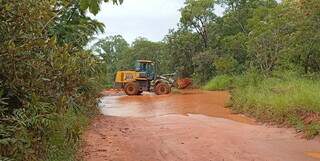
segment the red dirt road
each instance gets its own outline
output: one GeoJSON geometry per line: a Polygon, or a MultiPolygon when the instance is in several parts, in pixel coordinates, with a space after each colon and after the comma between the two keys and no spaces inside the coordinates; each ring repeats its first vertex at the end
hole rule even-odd
{"type": "Polygon", "coordinates": [[[102,99],[101,108],[102,115],[95,119],[84,135],[85,144],[81,152],[80,157],[87,161],[315,161],[320,160],[320,141],[300,139],[292,129],[269,127],[256,124],[253,120],[240,115],[232,114],[229,109],[223,107],[229,98],[228,92],[207,92],[192,90],[180,93],[166,96],[156,96],[149,94],[142,96],[136,96],[132,97],[124,96],[107,96],[102,99]]]}

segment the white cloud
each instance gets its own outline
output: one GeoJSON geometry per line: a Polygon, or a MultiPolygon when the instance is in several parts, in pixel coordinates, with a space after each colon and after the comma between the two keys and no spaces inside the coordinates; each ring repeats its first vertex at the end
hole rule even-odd
{"type": "Polygon", "coordinates": [[[124,0],[123,4],[118,6],[107,3],[102,4],[101,10],[97,15],[93,17],[106,25],[106,33],[104,34],[98,35],[98,37],[104,37],[107,35],[115,35],[119,34],[123,36],[128,42],[132,42],[138,37],[145,37],[152,41],[161,41],[171,28],[175,28],[180,18],[180,14],[179,9],[183,7],[185,0],[124,0]]]}

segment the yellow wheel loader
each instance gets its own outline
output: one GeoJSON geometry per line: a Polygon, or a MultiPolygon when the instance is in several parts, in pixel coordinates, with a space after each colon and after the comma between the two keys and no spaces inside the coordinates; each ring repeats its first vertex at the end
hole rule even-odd
{"type": "Polygon", "coordinates": [[[168,94],[171,92],[171,88],[173,87],[174,80],[166,76],[173,76],[174,74],[161,75],[157,76],[155,66],[153,62],[149,60],[137,60],[135,68],[135,70],[125,71],[118,71],[116,74],[115,83],[115,87],[123,89],[127,95],[139,95],[143,93],[144,91],[155,92],[155,94],[159,95],[163,95],[168,94]]]}

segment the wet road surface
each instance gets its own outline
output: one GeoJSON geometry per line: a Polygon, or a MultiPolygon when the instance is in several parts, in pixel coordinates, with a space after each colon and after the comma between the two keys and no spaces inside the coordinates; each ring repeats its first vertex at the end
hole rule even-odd
{"type": "Polygon", "coordinates": [[[320,160],[320,141],[316,140],[307,140],[299,138],[295,132],[291,129],[270,127],[256,124],[255,121],[242,115],[232,114],[230,110],[224,107],[230,96],[228,92],[207,92],[196,90],[187,90],[175,94],[164,96],[157,96],[150,94],[146,94],[143,96],[107,96],[102,99],[100,104],[102,115],[96,118],[84,135],[85,143],[80,156],[87,161],[315,161],[320,160]]]}

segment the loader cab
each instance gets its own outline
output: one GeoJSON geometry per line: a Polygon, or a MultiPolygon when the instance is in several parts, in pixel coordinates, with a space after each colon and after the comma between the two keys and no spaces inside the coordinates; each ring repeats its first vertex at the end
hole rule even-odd
{"type": "Polygon", "coordinates": [[[154,80],[156,75],[155,74],[155,66],[153,62],[148,60],[139,60],[136,62],[135,69],[136,71],[141,73],[142,74],[144,73],[146,78],[149,80],[154,80]]]}

